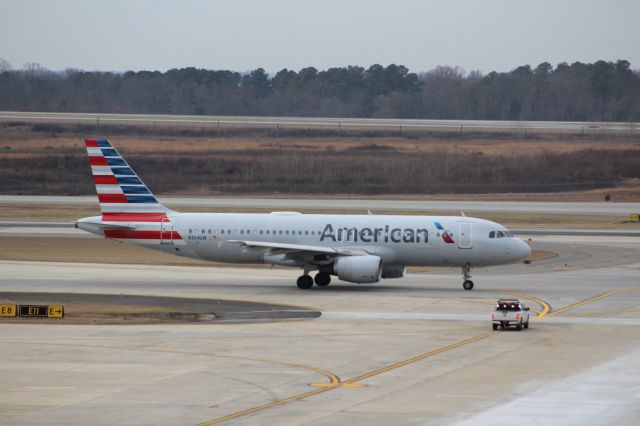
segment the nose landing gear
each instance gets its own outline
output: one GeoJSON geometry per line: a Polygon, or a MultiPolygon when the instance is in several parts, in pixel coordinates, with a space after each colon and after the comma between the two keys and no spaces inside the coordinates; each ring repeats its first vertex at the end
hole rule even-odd
{"type": "Polygon", "coordinates": [[[463,288],[466,290],[472,290],[474,286],[474,282],[470,280],[471,276],[470,269],[471,269],[470,265],[464,265],[462,268],[462,272],[464,280],[463,284],[463,288]]]}

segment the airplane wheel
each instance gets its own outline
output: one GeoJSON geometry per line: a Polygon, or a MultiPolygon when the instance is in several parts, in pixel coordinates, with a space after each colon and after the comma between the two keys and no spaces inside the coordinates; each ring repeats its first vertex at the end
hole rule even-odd
{"type": "Polygon", "coordinates": [[[474,286],[474,285],[473,281],[469,280],[465,280],[463,283],[463,288],[466,290],[472,290],[474,286]]]}
{"type": "Polygon", "coordinates": [[[326,273],[321,272],[317,274],[316,273],[314,281],[316,285],[321,286],[321,287],[328,286],[331,281],[331,277],[330,275],[326,273]]]}
{"type": "Polygon", "coordinates": [[[301,275],[297,280],[297,284],[298,288],[303,289],[310,289],[313,285],[314,281],[312,277],[308,275],[301,275]]]}

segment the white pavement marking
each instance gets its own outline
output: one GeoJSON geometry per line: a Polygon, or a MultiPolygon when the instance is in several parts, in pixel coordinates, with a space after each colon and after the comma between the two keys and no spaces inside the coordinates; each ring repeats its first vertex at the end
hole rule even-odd
{"type": "Polygon", "coordinates": [[[608,424],[629,425],[638,423],[617,422],[616,418],[636,419],[640,412],[640,348],[616,359],[584,372],[547,385],[529,395],[523,396],[505,404],[490,409],[459,422],[458,426],[477,426],[520,423],[524,419],[537,424],[550,425],[601,425],[608,424]]]}
{"type": "MultiPolygon", "coordinates": [[[[483,322],[490,323],[490,314],[484,315],[458,314],[418,313],[394,312],[334,312],[330,311],[322,313],[322,318],[328,319],[369,320],[433,320],[450,321],[473,322],[483,322]]],[[[640,326],[640,318],[606,318],[600,317],[596,318],[588,317],[553,317],[546,320],[545,324],[555,323],[560,324],[576,324],[599,325],[619,325],[640,326]]]]}

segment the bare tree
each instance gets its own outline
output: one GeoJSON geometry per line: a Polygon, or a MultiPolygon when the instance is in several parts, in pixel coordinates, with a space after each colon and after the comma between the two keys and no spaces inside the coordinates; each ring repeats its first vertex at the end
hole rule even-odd
{"type": "Polygon", "coordinates": [[[4,59],[5,58],[0,58],[0,73],[11,70],[11,66],[10,62],[4,59]]]}

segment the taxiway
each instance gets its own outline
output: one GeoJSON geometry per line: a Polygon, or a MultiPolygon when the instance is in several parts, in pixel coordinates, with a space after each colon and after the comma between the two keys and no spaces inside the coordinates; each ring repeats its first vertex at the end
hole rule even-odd
{"type": "Polygon", "coordinates": [[[294,285],[296,270],[1,261],[0,291],[111,294],[226,300],[294,305],[322,312],[320,318],[290,321],[195,324],[113,325],[63,325],[35,320],[32,324],[0,324],[0,424],[121,425],[248,424],[310,425],[431,424],[479,424],[512,423],[524,417],[545,424],[634,425],[640,412],[640,249],[635,236],[534,236],[534,247],[556,251],[558,257],[531,264],[474,270],[475,289],[469,293],[461,290],[459,272],[446,270],[432,274],[412,274],[401,280],[388,280],[367,287],[336,282],[327,288],[301,292],[294,285]],[[489,313],[497,297],[520,297],[539,314],[529,331],[490,331],[489,313]]]}

